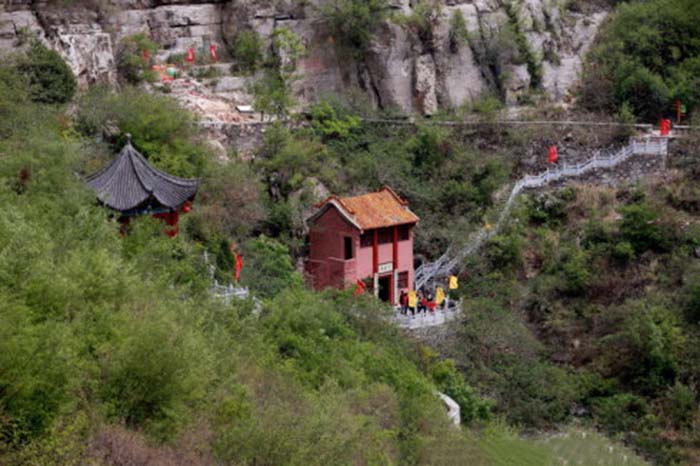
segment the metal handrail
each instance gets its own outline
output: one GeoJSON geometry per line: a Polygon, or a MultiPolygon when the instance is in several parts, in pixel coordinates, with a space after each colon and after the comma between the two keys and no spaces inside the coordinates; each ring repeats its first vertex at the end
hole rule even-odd
{"type": "Polygon", "coordinates": [[[614,154],[604,155],[598,151],[594,153],[592,157],[584,162],[573,165],[563,165],[555,170],[548,170],[535,175],[526,175],[515,183],[499,216],[497,224],[492,228],[483,228],[473,233],[463,248],[458,251],[451,253],[449,248],[439,259],[432,263],[424,263],[415,270],[415,288],[420,289],[438,277],[448,276],[464,258],[474,253],[488,240],[499,232],[509,215],[516,197],[525,189],[538,188],[565,178],[578,177],[598,168],[612,168],[626,161],[634,155],[655,155],[666,156],[668,152],[668,138],[647,137],[642,141],[634,140],[614,154]]]}

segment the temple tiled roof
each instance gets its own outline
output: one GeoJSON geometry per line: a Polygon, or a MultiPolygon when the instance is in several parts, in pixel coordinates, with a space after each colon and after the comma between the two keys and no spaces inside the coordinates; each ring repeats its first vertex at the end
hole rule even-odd
{"type": "Polygon", "coordinates": [[[342,197],[332,196],[317,205],[320,210],[308,220],[312,222],[319,217],[329,208],[333,205],[351,223],[361,230],[366,230],[400,225],[417,223],[419,219],[408,207],[406,202],[389,187],[385,187],[379,191],[352,197],[342,197]]]}
{"type": "Polygon", "coordinates": [[[99,201],[105,205],[120,212],[134,212],[158,209],[178,209],[187,201],[193,199],[198,189],[199,179],[187,179],[174,176],[164,172],[152,166],[128,141],[115,160],[96,173],[86,179],[87,184],[95,190],[99,201]]]}

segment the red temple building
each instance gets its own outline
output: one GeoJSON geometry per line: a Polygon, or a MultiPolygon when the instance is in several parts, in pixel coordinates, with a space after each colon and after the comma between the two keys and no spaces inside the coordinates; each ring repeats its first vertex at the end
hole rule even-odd
{"type": "Polygon", "coordinates": [[[413,257],[413,229],[420,219],[407,207],[407,203],[390,188],[386,187],[379,191],[358,196],[343,198],[332,196],[317,205],[318,211],[308,219],[310,246],[310,256],[307,262],[307,272],[311,275],[314,287],[318,289],[329,287],[343,288],[354,285],[358,280],[370,279],[370,285],[380,299],[396,304],[401,290],[412,288],[414,278],[413,257]]]}

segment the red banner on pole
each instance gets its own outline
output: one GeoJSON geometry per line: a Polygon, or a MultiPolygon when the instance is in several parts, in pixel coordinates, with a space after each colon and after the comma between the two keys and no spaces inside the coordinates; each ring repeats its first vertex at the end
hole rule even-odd
{"type": "Polygon", "coordinates": [[[240,253],[236,253],[235,260],[235,281],[238,282],[240,281],[240,277],[243,266],[244,265],[242,257],[240,253]]]}
{"type": "Polygon", "coordinates": [[[191,63],[194,62],[195,58],[195,53],[194,48],[190,47],[187,52],[187,54],[186,61],[191,63]]]}
{"type": "Polygon", "coordinates": [[[210,47],[210,51],[211,59],[214,61],[218,61],[217,49],[217,45],[215,44],[211,44],[210,47]]]}
{"type": "Polygon", "coordinates": [[[550,164],[554,164],[558,162],[558,150],[556,146],[550,146],[549,149],[548,160],[550,164]]]}
{"type": "Polygon", "coordinates": [[[362,295],[365,291],[366,287],[365,283],[361,280],[358,279],[355,286],[354,295],[357,296],[362,295]]]}

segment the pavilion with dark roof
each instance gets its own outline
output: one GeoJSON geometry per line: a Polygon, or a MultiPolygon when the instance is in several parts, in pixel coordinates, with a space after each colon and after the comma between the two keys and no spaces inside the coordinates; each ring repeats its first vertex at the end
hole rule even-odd
{"type": "Polygon", "coordinates": [[[317,210],[307,221],[309,228],[310,254],[306,267],[315,288],[335,287],[342,288],[353,285],[359,280],[369,279],[374,293],[381,299],[396,305],[400,290],[411,290],[414,276],[413,259],[413,230],[419,219],[409,208],[407,202],[389,187],[385,187],[379,191],[351,197],[331,196],[317,205],[317,210]]]}
{"type": "Polygon", "coordinates": [[[179,212],[188,212],[201,180],[176,177],[154,167],[132,146],[129,135],[127,142],[117,157],[102,169],[86,179],[86,183],[95,190],[98,199],[101,204],[120,213],[122,222],[127,224],[129,218],[136,215],[154,215],[165,220],[171,226],[176,226],[179,212]]]}

